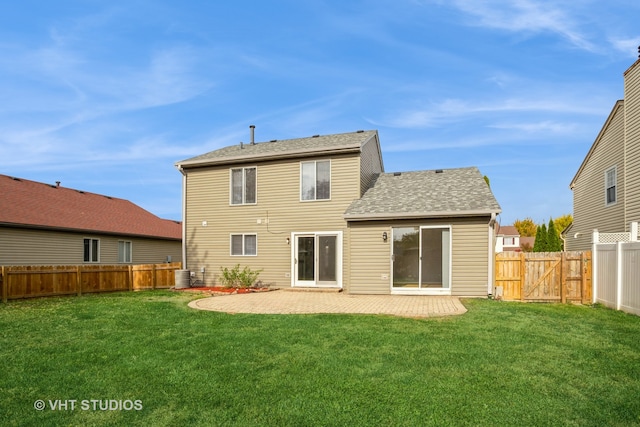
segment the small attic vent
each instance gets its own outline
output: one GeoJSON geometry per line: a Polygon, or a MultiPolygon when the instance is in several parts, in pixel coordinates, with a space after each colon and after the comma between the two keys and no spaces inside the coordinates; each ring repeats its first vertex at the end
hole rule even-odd
{"type": "Polygon", "coordinates": [[[442,169],[439,169],[435,170],[436,175],[437,174],[439,174],[443,173],[443,170],[442,169]]]}
{"type": "Polygon", "coordinates": [[[80,190],[76,190],[77,192],[81,194],[85,194],[85,192],[80,190]]]}
{"type": "Polygon", "coordinates": [[[362,133],[365,131],[363,130],[358,130],[357,133],[362,133]]]}
{"type": "Polygon", "coordinates": [[[321,135],[317,134],[312,136],[313,138],[317,138],[321,135]]]}
{"type": "Polygon", "coordinates": [[[270,140],[270,142],[277,142],[277,139],[272,139],[274,140],[270,140]]]}
{"type": "Polygon", "coordinates": [[[399,176],[403,175],[402,174],[401,172],[394,172],[393,175],[394,177],[399,176]]]}
{"type": "Polygon", "coordinates": [[[114,199],[110,196],[103,196],[106,198],[111,200],[114,199]]]}
{"type": "Polygon", "coordinates": [[[16,177],[11,177],[11,179],[13,179],[15,181],[21,182],[21,179],[16,177]]]}

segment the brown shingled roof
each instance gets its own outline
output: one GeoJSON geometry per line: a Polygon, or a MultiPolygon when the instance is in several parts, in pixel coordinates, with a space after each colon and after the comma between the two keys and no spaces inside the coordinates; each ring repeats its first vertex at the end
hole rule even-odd
{"type": "Polygon", "coordinates": [[[179,222],[162,219],[127,200],[42,183],[4,175],[0,175],[0,225],[9,225],[26,227],[86,231],[113,234],[137,236],[176,240],[181,239],[181,226],[179,222]]]}

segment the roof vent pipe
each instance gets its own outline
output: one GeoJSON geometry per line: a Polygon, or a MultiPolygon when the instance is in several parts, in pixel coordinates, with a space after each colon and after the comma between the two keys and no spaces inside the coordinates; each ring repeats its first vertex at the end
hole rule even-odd
{"type": "Polygon", "coordinates": [[[56,181],[56,188],[59,188],[61,183],[61,181],[56,181]]]}
{"type": "Polygon", "coordinates": [[[251,145],[255,145],[255,136],[254,138],[255,130],[255,125],[250,125],[250,143],[251,145]]]}

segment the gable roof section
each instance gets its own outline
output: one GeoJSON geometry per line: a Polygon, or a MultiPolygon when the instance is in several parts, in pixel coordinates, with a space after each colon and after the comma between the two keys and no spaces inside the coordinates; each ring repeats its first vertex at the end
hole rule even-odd
{"type": "MultiPolygon", "coordinates": [[[[268,142],[261,142],[253,144],[246,143],[229,146],[192,158],[177,162],[176,166],[184,168],[208,166],[220,164],[229,164],[260,160],[291,158],[306,156],[360,152],[365,143],[373,139],[378,140],[377,130],[327,135],[318,135],[310,137],[284,140],[275,140],[268,142]]],[[[378,152],[380,150],[378,142],[378,152]]]]}
{"type": "Polygon", "coordinates": [[[571,182],[569,188],[573,190],[574,187],[577,180],[587,164],[592,155],[595,151],[597,147],[613,119],[620,109],[621,113],[624,113],[624,100],[618,100],[612,109],[608,117],[591,147],[588,152],[579,168],[571,182]]]}
{"type": "Polygon", "coordinates": [[[181,226],[179,222],[162,219],[127,200],[16,178],[0,174],[0,224],[19,227],[102,233],[176,240],[181,240],[181,226]]]}
{"type": "Polygon", "coordinates": [[[476,167],[396,173],[384,173],[379,176],[372,188],[365,193],[362,198],[354,201],[345,212],[344,217],[347,221],[413,218],[471,216],[499,213],[501,209],[489,187],[476,167]]]}
{"type": "Polygon", "coordinates": [[[499,226],[498,231],[497,229],[496,235],[509,236],[520,236],[519,232],[515,226],[499,226]]]}

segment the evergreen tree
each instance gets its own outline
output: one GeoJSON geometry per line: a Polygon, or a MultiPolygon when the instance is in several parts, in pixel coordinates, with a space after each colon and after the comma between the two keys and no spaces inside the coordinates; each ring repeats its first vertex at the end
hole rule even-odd
{"type": "Polygon", "coordinates": [[[555,227],[554,221],[550,217],[547,233],[547,252],[558,252],[562,251],[562,243],[560,239],[559,235],[555,227]]]}
{"type": "Polygon", "coordinates": [[[547,231],[546,226],[547,225],[543,224],[538,227],[533,252],[547,252],[548,246],[547,231]]]}

